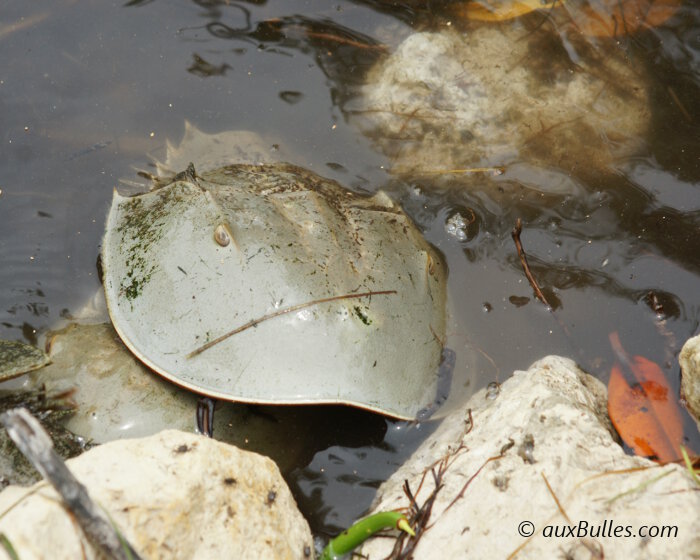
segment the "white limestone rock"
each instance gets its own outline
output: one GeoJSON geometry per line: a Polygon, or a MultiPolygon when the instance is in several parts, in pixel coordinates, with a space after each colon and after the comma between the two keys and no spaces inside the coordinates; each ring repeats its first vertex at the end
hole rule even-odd
{"type": "MultiPolygon", "coordinates": [[[[601,382],[578,369],[572,361],[552,355],[535,363],[528,371],[520,371],[502,385],[499,396],[489,401],[485,389],[474,395],[463,411],[453,413],[399,470],[380,489],[372,511],[406,508],[410,505],[402,487],[406,480],[422,506],[435,487],[431,469],[438,471],[442,457],[446,466],[426,530],[419,540],[413,556],[416,560],[454,558],[505,558],[518,551],[517,558],[599,558],[628,560],[632,558],[700,558],[700,491],[684,468],[676,464],[661,466],[647,460],[626,455],[614,439],[606,411],[606,390],[601,382]],[[628,528],[634,534],[649,526],[677,526],[677,534],[661,537],[625,536],[628,528]],[[547,527],[557,526],[560,533],[564,525],[574,525],[574,535],[559,538],[542,536],[547,527]],[[529,520],[536,532],[530,540],[518,534],[519,525],[527,531],[529,520]],[[600,536],[601,531],[613,534],[617,526],[618,537],[600,536]],[[552,491],[562,505],[559,510],[552,491]],[[467,409],[471,409],[471,429],[467,409]]],[[[372,539],[361,550],[368,560],[385,558],[394,544],[391,539],[372,539]]]]}
{"type": "Polygon", "coordinates": [[[681,393],[686,402],[686,406],[694,417],[700,430],[700,334],[688,340],[684,345],[679,356],[679,360],[682,372],[681,387],[681,393]]]}
{"type": "Polygon", "coordinates": [[[538,190],[569,193],[576,185],[569,176],[613,171],[623,159],[639,151],[651,119],[645,84],[639,68],[626,59],[620,50],[599,51],[575,35],[563,40],[547,23],[532,31],[511,22],[501,25],[485,25],[464,31],[422,32],[411,35],[370,71],[360,94],[343,107],[352,120],[392,162],[392,172],[411,177],[448,177],[450,184],[473,180],[475,174],[451,171],[487,167],[504,167],[506,180],[512,179],[538,190]]]}
{"type": "MultiPolygon", "coordinates": [[[[118,528],[145,559],[178,559],[265,558],[276,559],[309,558],[313,550],[312,537],[307,523],[297,509],[293,497],[272,460],[198,435],[169,430],[147,438],[112,442],[93,449],[67,463],[71,471],[87,488],[92,498],[109,513],[118,528]]],[[[22,560],[98,558],[72,519],[62,508],[53,489],[43,482],[30,488],[10,486],[0,494],[0,532],[5,534],[22,560]]],[[[0,547],[0,559],[8,557],[0,547]]]]}

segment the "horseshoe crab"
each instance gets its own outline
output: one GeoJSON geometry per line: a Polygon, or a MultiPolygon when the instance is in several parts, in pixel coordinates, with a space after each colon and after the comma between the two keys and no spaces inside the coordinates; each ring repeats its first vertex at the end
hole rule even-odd
{"type": "MultiPolygon", "coordinates": [[[[227,165],[206,171],[191,165],[169,181],[159,178],[153,191],[130,197],[115,192],[108,218],[102,252],[104,290],[111,321],[127,347],[145,364],[165,378],[196,393],[223,400],[268,404],[346,404],[409,420],[435,400],[445,327],[446,271],[442,258],[425,240],[410,218],[383,192],[365,197],[295,165],[277,163],[227,165]]],[[[195,137],[197,130],[189,126],[185,136],[195,137]]]]}

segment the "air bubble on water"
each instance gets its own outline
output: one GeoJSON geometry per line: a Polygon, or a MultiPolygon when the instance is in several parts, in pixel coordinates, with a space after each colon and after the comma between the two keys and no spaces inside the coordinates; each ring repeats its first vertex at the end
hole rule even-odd
{"type": "Polygon", "coordinates": [[[451,217],[447,221],[445,227],[446,232],[450,235],[456,237],[458,241],[464,241],[467,239],[466,228],[468,224],[464,217],[460,213],[456,213],[451,217]]]}
{"type": "Polygon", "coordinates": [[[500,392],[500,385],[495,381],[488,384],[486,392],[485,398],[489,400],[495,400],[498,396],[500,392]]]}

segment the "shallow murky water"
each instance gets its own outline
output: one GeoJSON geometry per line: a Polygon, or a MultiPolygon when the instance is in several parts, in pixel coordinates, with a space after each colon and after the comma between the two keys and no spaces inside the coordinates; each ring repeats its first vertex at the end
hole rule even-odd
{"type": "MultiPolygon", "coordinates": [[[[549,353],[568,355],[605,382],[614,357],[607,336],[617,330],[629,354],[640,354],[662,366],[676,392],[679,384],[678,352],[683,342],[698,331],[700,320],[700,103],[700,10],[688,1],[666,25],[615,44],[647,75],[652,120],[642,148],[606,174],[574,177],[565,193],[554,188],[562,176],[533,168],[529,181],[479,182],[456,188],[443,180],[390,177],[391,164],[352,123],[346,108],[369,67],[395,46],[415,28],[444,28],[450,17],[428,12],[382,8],[382,2],[224,2],[208,1],[76,2],[72,0],[29,3],[5,1],[0,22],[0,141],[0,337],[41,343],[42,334],[76,311],[99,287],[95,265],[111,193],[121,177],[134,177],[132,167],[147,168],[149,153],[162,155],[165,139],[179,140],[186,119],[208,133],[242,128],[264,133],[297,155],[295,162],[362,192],[383,188],[397,198],[448,260],[452,303],[449,342],[459,356],[453,391],[460,398],[492,381],[504,381],[510,373],[549,353]],[[523,221],[522,240],[534,273],[555,308],[553,316],[535,298],[521,268],[510,233],[518,217],[523,221]],[[457,211],[468,220],[463,241],[446,233],[444,225],[457,211]]],[[[317,531],[334,532],[368,507],[374,490],[433,427],[395,423],[370,414],[331,407],[310,412],[300,439],[313,442],[286,475],[305,513],[317,531]]],[[[686,432],[691,445],[700,450],[700,438],[687,417],[686,432]]]]}

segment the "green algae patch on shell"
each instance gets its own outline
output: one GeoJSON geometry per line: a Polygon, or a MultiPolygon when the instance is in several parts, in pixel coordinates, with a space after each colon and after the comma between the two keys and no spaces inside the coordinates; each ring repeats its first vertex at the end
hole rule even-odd
{"type": "Polygon", "coordinates": [[[50,358],[45,352],[38,348],[23,343],[19,341],[0,340],[0,381],[8,380],[28,372],[42,367],[50,362],[50,358]]]}
{"type": "Polygon", "coordinates": [[[348,404],[402,418],[412,418],[434,400],[445,325],[446,272],[442,258],[425,240],[406,214],[382,192],[370,197],[355,194],[336,183],[290,164],[242,165],[226,166],[200,175],[179,174],[170,184],[130,199],[115,192],[103,246],[104,286],[108,309],[115,328],[129,349],[149,367],[184,388],[225,400],[273,404],[348,404]],[[193,351],[246,323],[250,327],[195,355],[193,351]]]}

